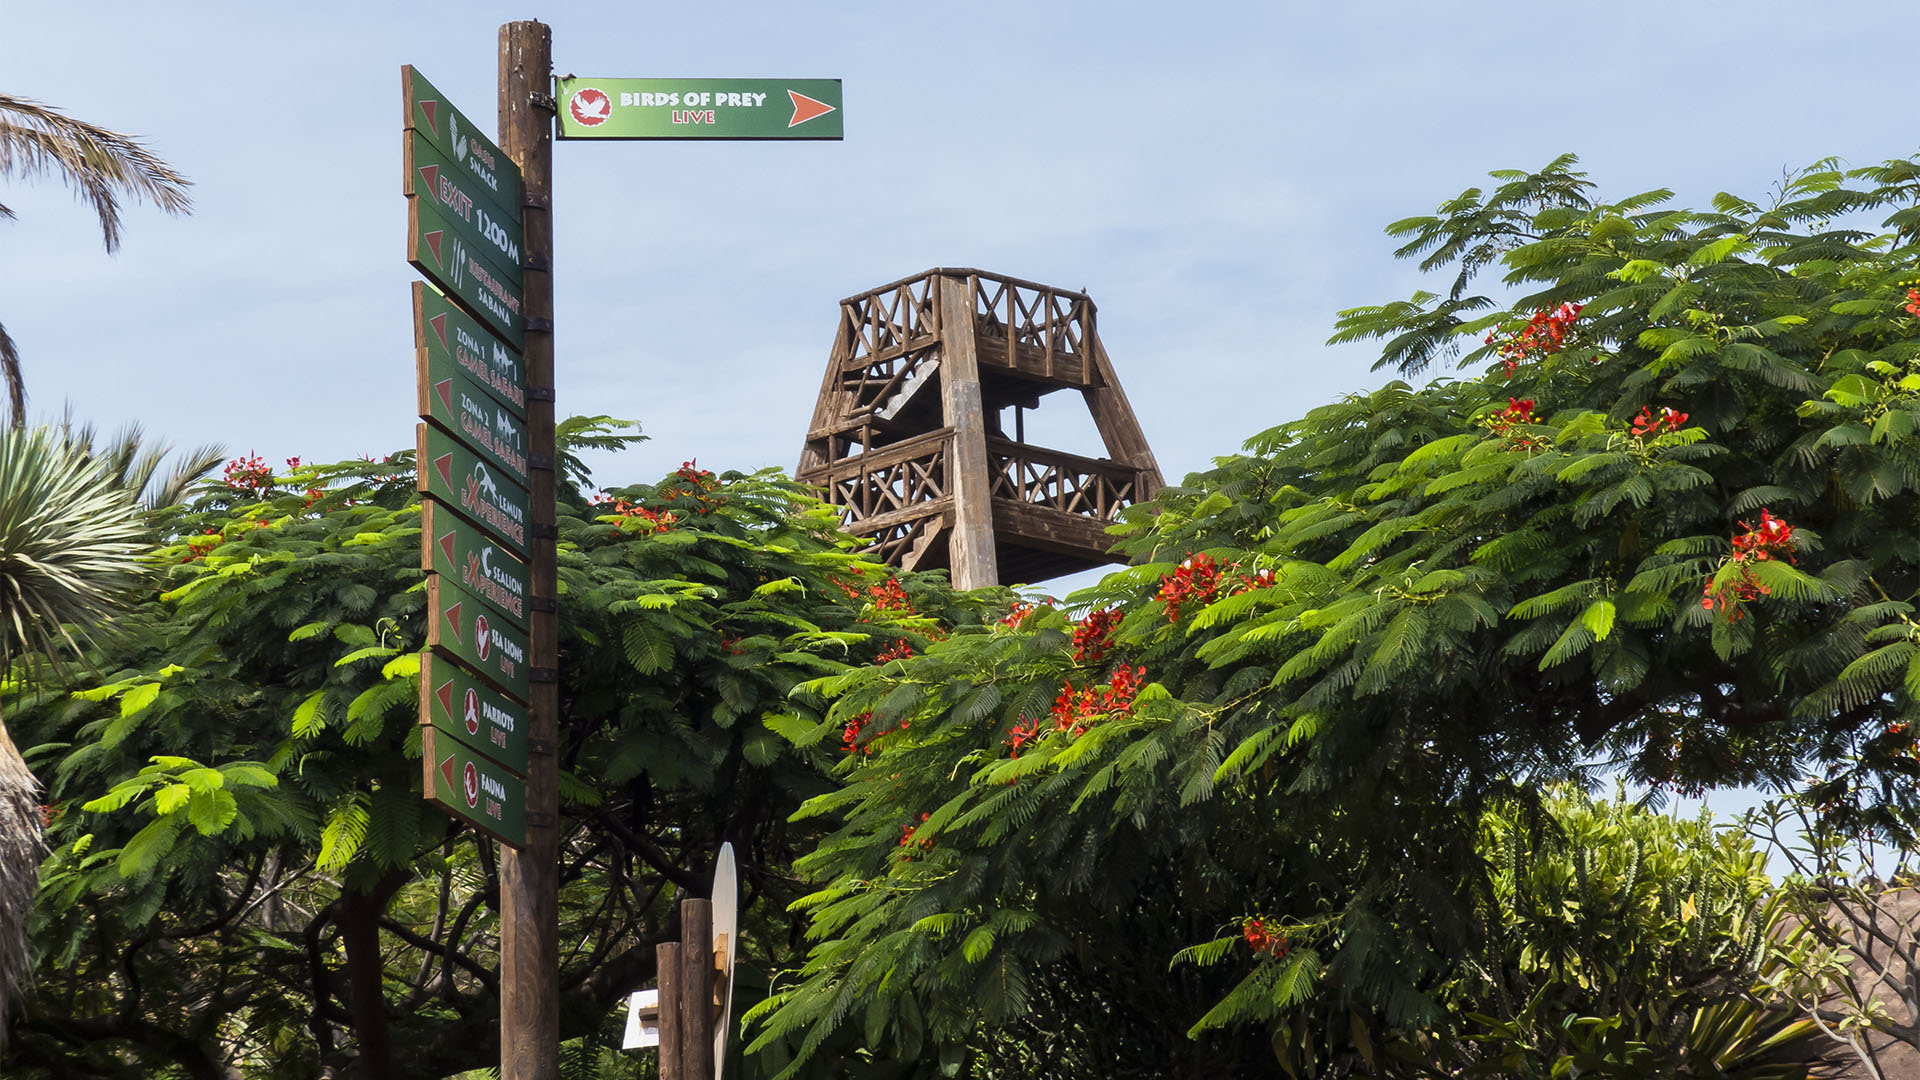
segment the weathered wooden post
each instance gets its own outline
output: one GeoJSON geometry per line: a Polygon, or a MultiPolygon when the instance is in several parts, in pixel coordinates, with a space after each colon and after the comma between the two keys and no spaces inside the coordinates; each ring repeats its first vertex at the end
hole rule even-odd
{"type": "Polygon", "coordinates": [[[557,895],[558,873],[557,834],[558,799],[555,754],[558,724],[558,658],[555,472],[554,363],[551,205],[553,116],[550,27],[535,20],[503,24],[499,32],[499,123],[504,151],[521,170],[523,184],[525,357],[528,376],[527,409],[531,475],[530,554],[531,597],[530,628],[531,707],[526,784],[527,825],[525,846],[503,849],[501,857],[501,1080],[557,1080],[559,1037],[557,895]]]}

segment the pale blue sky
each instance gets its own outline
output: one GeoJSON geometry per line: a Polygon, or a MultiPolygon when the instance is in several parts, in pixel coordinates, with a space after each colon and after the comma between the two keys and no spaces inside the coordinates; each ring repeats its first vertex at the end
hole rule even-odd
{"type": "MultiPolygon", "coordinates": [[[[1612,196],[1666,185],[1697,206],[1721,188],[1759,196],[1783,169],[1833,154],[1862,165],[1916,150],[1907,6],[1842,2],[1170,4],[1054,3],[394,4],[0,3],[0,88],[134,134],[196,180],[197,214],[177,221],[133,209],[121,255],[106,257],[89,214],[57,186],[10,183],[0,197],[21,219],[0,224],[0,317],[23,349],[33,412],[52,416],[65,405],[108,428],[137,419],[157,435],[282,458],[335,459],[411,446],[414,415],[397,68],[412,62],[477,121],[493,117],[497,25],[535,16],[554,26],[556,70],[587,75],[834,77],[845,79],[846,141],[790,144],[565,143],[556,149],[558,395],[562,411],[635,417],[654,440],[602,469],[607,484],[655,478],[689,456],[718,469],[794,464],[843,297],[935,265],[970,265],[1090,292],[1100,306],[1100,331],[1169,478],[1203,466],[1254,432],[1382,379],[1365,347],[1324,347],[1337,310],[1404,296],[1422,280],[1380,232],[1386,222],[1428,210],[1497,167],[1534,167],[1569,149],[1612,196]]],[[[1028,428],[1068,449],[1091,450],[1089,430],[1063,398],[1028,428]]]]}
{"type": "MultiPolygon", "coordinates": [[[[0,87],[132,133],[196,180],[197,214],[177,221],[134,208],[121,255],[106,257],[88,213],[58,186],[10,183],[1,197],[21,218],[0,224],[0,317],[22,347],[34,412],[74,411],[107,427],[132,419],[181,443],[214,440],[270,458],[336,459],[411,445],[413,402],[397,68],[412,62],[475,119],[492,119],[497,24],[538,16],[554,26],[556,70],[591,75],[843,77],[847,139],[835,144],[566,143],[556,153],[558,391],[562,410],[639,418],[654,440],[603,472],[605,482],[652,478],[690,456],[717,468],[794,464],[842,297],[934,265],[971,265],[1090,292],[1100,306],[1100,330],[1168,476],[1178,477],[1260,429],[1379,380],[1367,349],[1323,346],[1338,309],[1402,296],[1420,281],[1379,230],[1504,167],[1534,167],[1569,149],[1613,195],[1666,184],[1697,204],[1722,187],[1758,195],[1787,167],[1834,153],[1863,164],[1915,149],[1903,8],[1890,3],[1459,3],[1227,4],[1054,3],[398,4],[129,4],[57,5],[0,0],[0,87]]],[[[1054,398],[1029,430],[1089,450],[1075,403],[1054,398]]]]}

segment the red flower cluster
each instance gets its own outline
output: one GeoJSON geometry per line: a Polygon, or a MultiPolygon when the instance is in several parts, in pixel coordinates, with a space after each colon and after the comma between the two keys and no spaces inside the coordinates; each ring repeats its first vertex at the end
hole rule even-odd
{"type": "Polygon", "coordinates": [[[1489,430],[1499,436],[1506,436],[1513,426],[1531,424],[1535,421],[1533,414],[1536,402],[1532,399],[1517,399],[1509,397],[1509,407],[1499,413],[1486,418],[1485,423],[1489,430]]]}
{"type": "Polygon", "coordinates": [[[1265,953],[1276,957],[1284,957],[1289,950],[1288,937],[1274,928],[1270,928],[1262,917],[1254,916],[1243,920],[1242,936],[1256,955],[1265,953]]]}
{"type": "Polygon", "coordinates": [[[883,665],[894,660],[902,660],[916,656],[914,649],[904,638],[898,640],[891,646],[879,653],[874,661],[875,665],[883,665]]]}
{"type": "Polygon", "coordinates": [[[1763,507],[1761,523],[1757,528],[1745,521],[1741,523],[1748,531],[1731,539],[1735,550],[1734,561],[1764,561],[1772,558],[1775,551],[1786,552],[1789,562],[1793,560],[1793,527],[1784,521],[1773,517],[1767,509],[1763,507]]]}
{"type": "Polygon", "coordinates": [[[1652,414],[1650,406],[1644,406],[1631,424],[1631,433],[1636,436],[1658,435],[1663,428],[1670,431],[1678,431],[1689,418],[1689,414],[1680,412],[1668,407],[1663,407],[1660,414],[1652,414]]]}
{"type": "Polygon", "coordinates": [[[712,513],[712,506],[708,505],[708,493],[718,487],[718,483],[712,471],[697,468],[695,461],[687,461],[675,472],[675,480],[660,488],[660,497],[668,499],[691,495],[702,504],[695,512],[705,514],[712,513]]]}
{"type": "Polygon", "coordinates": [[[723,650],[731,655],[739,655],[743,653],[744,649],[741,644],[741,637],[735,636],[723,635],[720,640],[720,644],[723,650]]]}
{"type": "Polygon", "coordinates": [[[1018,601],[1014,601],[1007,614],[1000,621],[1001,625],[1011,629],[1018,629],[1031,614],[1036,610],[1035,605],[1018,601]]]}
{"type": "Polygon", "coordinates": [[[1572,324],[1585,306],[1580,304],[1563,303],[1553,310],[1539,310],[1525,326],[1505,339],[1497,341],[1498,331],[1489,331],[1484,340],[1494,346],[1504,365],[1506,377],[1512,377],[1519,363],[1535,356],[1553,354],[1564,348],[1572,324]]]}
{"type": "Polygon", "coordinates": [[[873,715],[869,712],[864,712],[848,722],[843,729],[843,745],[847,753],[870,755],[873,749],[872,745],[858,745],[859,738],[873,715]]]}
{"type": "Polygon", "coordinates": [[[1110,608],[1092,612],[1075,624],[1073,639],[1075,662],[1097,663],[1103,660],[1112,643],[1111,634],[1121,621],[1121,613],[1118,609],[1110,608]]]}
{"type": "Polygon", "coordinates": [[[1263,568],[1250,575],[1242,572],[1238,576],[1238,582],[1228,595],[1234,595],[1254,589],[1270,587],[1275,584],[1276,579],[1272,570],[1263,568]]]}
{"type": "Polygon", "coordinates": [[[1169,622],[1178,622],[1183,604],[1194,602],[1203,605],[1212,599],[1218,588],[1218,568],[1212,557],[1204,553],[1192,555],[1181,562],[1173,574],[1163,576],[1156,597],[1165,603],[1169,622]]]}
{"type": "Polygon", "coordinates": [[[678,520],[672,511],[654,511],[620,498],[611,507],[610,514],[621,518],[616,536],[620,535],[621,530],[636,529],[643,535],[670,530],[678,520]]]}
{"type": "Polygon", "coordinates": [[[209,528],[204,534],[187,537],[185,541],[189,552],[180,559],[181,564],[199,560],[224,542],[224,535],[219,528],[209,528]]]}
{"type": "Polygon", "coordinates": [[[896,577],[889,577],[884,585],[869,586],[867,592],[874,607],[882,612],[897,612],[909,615],[916,613],[913,605],[896,577]]]}
{"type": "Polygon", "coordinates": [[[1909,314],[1920,315],[1920,289],[1909,289],[1906,295],[1908,301],[1904,308],[1909,314]]]}
{"type": "Polygon", "coordinates": [[[1076,691],[1070,683],[1064,686],[1050,710],[1053,717],[1056,731],[1069,731],[1076,736],[1084,734],[1090,724],[1103,716],[1129,713],[1137,693],[1144,680],[1144,667],[1130,667],[1123,664],[1115,667],[1105,688],[1094,685],[1076,691]]]}
{"type": "Polygon", "coordinates": [[[258,493],[264,492],[273,485],[273,471],[266,466],[263,459],[256,455],[233,459],[225,467],[223,475],[224,481],[231,490],[258,493]]]}
{"type": "Polygon", "coordinates": [[[1009,732],[1007,742],[1011,749],[1011,758],[1017,758],[1020,754],[1022,747],[1028,743],[1037,741],[1039,737],[1039,721],[1035,719],[1025,719],[1023,723],[1014,726],[1009,732]]]}
{"type": "Polygon", "coordinates": [[[871,721],[872,713],[868,711],[862,713],[849,722],[843,729],[843,745],[847,753],[869,756],[875,751],[875,741],[882,736],[896,731],[907,730],[910,726],[910,721],[902,721],[897,728],[886,729],[876,733],[863,744],[859,743],[861,736],[871,721]]]}
{"type": "MultiPolygon", "coordinates": [[[[918,857],[918,852],[930,851],[936,842],[931,838],[925,838],[917,841],[913,838],[917,828],[916,824],[910,823],[903,826],[903,832],[898,846],[905,850],[899,854],[903,861],[915,861],[918,857]]],[[[919,818],[920,823],[926,822],[930,817],[930,813],[922,813],[919,818]]]]}
{"type": "Polygon", "coordinates": [[[1747,531],[1731,538],[1735,550],[1729,561],[1741,567],[1739,576],[1716,590],[1712,579],[1705,586],[1702,608],[1730,610],[1733,618],[1740,618],[1740,613],[1734,606],[1768,594],[1770,589],[1752,576],[1751,564],[1772,559],[1783,552],[1789,561],[1793,561],[1793,526],[1773,516],[1763,507],[1761,522],[1758,528],[1747,522],[1740,522],[1747,531]]]}

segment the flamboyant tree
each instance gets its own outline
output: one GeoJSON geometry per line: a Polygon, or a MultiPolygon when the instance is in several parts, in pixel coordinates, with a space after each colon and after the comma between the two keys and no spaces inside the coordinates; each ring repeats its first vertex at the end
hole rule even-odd
{"type": "Polygon", "coordinates": [[[1412,1069],[1374,1054],[1390,1037],[1467,1038],[1446,994],[1471,958],[1487,955],[1497,878],[1475,835],[1489,807],[1534,799],[1540,784],[1615,769],[1658,790],[1791,781],[1810,767],[1864,828],[1909,828],[1917,808],[1912,716],[1920,690],[1920,540],[1912,530],[1920,504],[1920,161],[1844,172],[1830,161],[1793,175],[1764,201],[1720,194],[1709,211],[1670,209],[1664,190],[1604,202],[1565,157],[1389,227],[1427,270],[1450,272],[1446,291],[1344,313],[1335,340],[1383,340],[1381,365],[1409,374],[1452,357],[1468,372],[1418,388],[1399,382],[1308,412],[1136,510],[1114,531],[1134,565],[1073,599],[958,633],[907,663],[814,682],[836,705],[802,744],[853,734],[845,785],[801,812],[836,829],[800,866],[820,888],[804,901],[815,945],[795,987],[761,1011],[760,1049],[778,1056],[827,1052],[855,1026],[875,1053],[963,1068],[1045,1041],[1062,1075],[1217,1075],[1276,1054],[1301,1076],[1334,1067],[1412,1069]],[[1473,291],[1488,270],[1502,271],[1503,300],[1473,291]]]}
{"type": "MultiPolygon", "coordinates": [[[[14,1077],[118,1075],[133,1067],[150,1076],[443,1076],[497,1062],[497,884],[492,846],[421,801],[416,701],[425,622],[419,510],[409,454],[384,461],[278,467],[249,456],[161,516],[160,581],[88,658],[97,673],[72,686],[9,687],[9,717],[29,758],[46,776],[50,847],[34,929],[39,978],[0,1070],[14,1077]]],[[[982,602],[955,597],[938,577],[898,575],[865,559],[808,491],[772,475],[713,474],[690,464],[659,483],[561,495],[562,684],[561,1007],[570,1076],[616,1056],[626,994],[651,980],[655,943],[676,936],[674,895],[705,892],[721,841],[739,852],[744,897],[738,999],[752,1004],[792,948],[790,864],[814,831],[785,821],[804,798],[831,789],[828,754],[796,750],[773,730],[821,707],[794,687],[817,676],[923,648],[950,623],[976,620],[982,602]]],[[[570,479],[585,480],[573,451],[627,438],[588,421],[561,429],[570,479]]]]}

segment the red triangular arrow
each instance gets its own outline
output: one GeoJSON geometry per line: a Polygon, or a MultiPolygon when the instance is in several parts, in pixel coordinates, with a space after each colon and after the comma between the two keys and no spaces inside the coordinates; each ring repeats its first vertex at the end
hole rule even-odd
{"type": "Polygon", "coordinates": [[[790,128],[830,112],[836,111],[836,107],[791,90],[787,90],[794,109],[789,125],[790,128]]]}
{"type": "Polygon", "coordinates": [[[459,613],[464,602],[460,602],[453,605],[444,612],[445,617],[452,628],[452,635],[456,641],[462,640],[459,631],[459,613]]]}
{"type": "Polygon", "coordinates": [[[450,754],[439,764],[439,770],[445,779],[449,790],[458,790],[455,784],[453,776],[453,764],[455,755],[450,754]]]}
{"type": "Polygon", "coordinates": [[[433,460],[433,467],[440,473],[446,486],[452,489],[451,472],[451,458],[453,454],[449,453],[433,460]]]}
{"type": "Polygon", "coordinates": [[[443,348],[448,348],[446,329],[447,314],[443,313],[430,319],[429,323],[442,343],[443,348]]]}
{"type": "Polygon", "coordinates": [[[439,538],[439,545],[445,553],[450,565],[456,562],[455,550],[456,532],[450,531],[439,538]]]}
{"type": "Polygon", "coordinates": [[[448,680],[437,689],[436,694],[448,716],[452,716],[453,708],[451,704],[452,696],[453,680],[448,680]]]}
{"type": "Polygon", "coordinates": [[[429,100],[424,100],[418,103],[420,108],[424,114],[431,130],[438,134],[436,117],[437,101],[429,100]]]}
{"type": "Polygon", "coordinates": [[[441,400],[446,409],[450,414],[453,412],[450,400],[451,379],[449,378],[433,385],[434,390],[441,400]]]}
{"type": "Polygon", "coordinates": [[[437,264],[444,266],[444,261],[442,257],[442,231],[437,230],[425,234],[424,238],[431,250],[437,264]]]}
{"type": "Polygon", "coordinates": [[[428,166],[418,169],[427,184],[425,194],[431,197],[437,197],[437,166],[428,166]]]}

